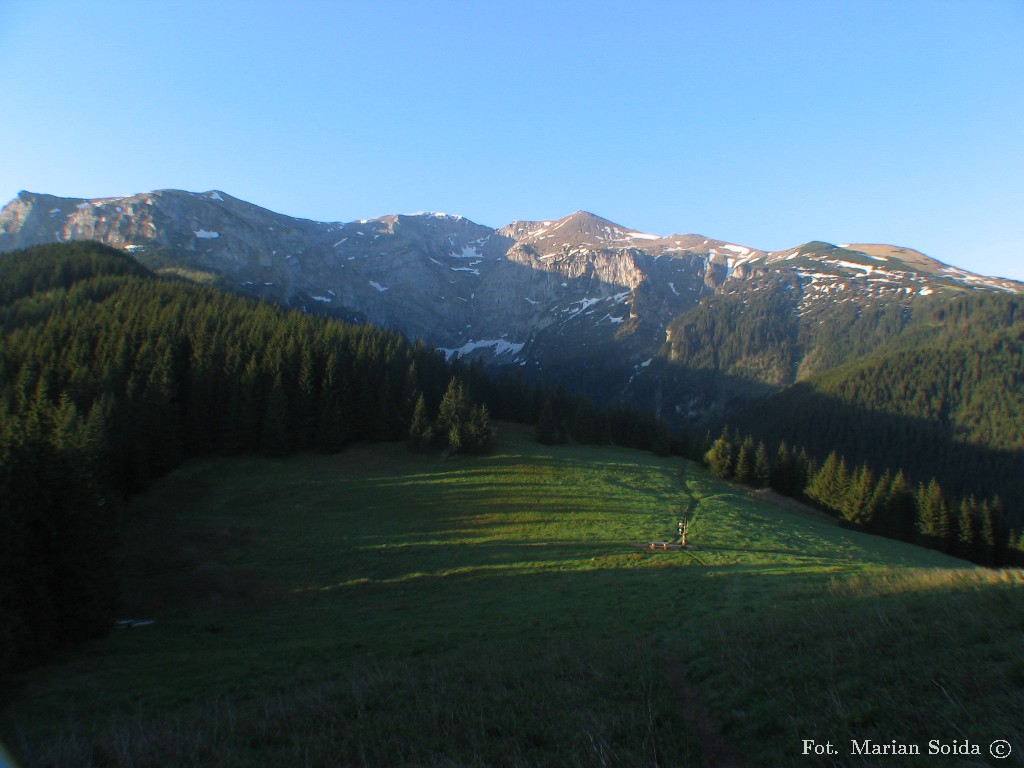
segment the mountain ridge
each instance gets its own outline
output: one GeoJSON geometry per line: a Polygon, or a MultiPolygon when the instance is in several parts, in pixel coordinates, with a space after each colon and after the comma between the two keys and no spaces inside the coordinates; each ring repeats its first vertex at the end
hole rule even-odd
{"type": "MultiPolygon", "coordinates": [[[[589,245],[603,247],[621,247],[623,243],[634,244],[638,241],[657,246],[660,250],[693,249],[703,245],[730,251],[725,257],[741,263],[757,262],[763,257],[767,263],[778,262],[808,248],[822,245],[860,253],[876,260],[896,259],[935,270],[939,269],[1014,286],[1017,292],[1024,292],[1024,283],[1009,278],[982,275],[947,264],[906,246],[887,244],[834,244],[815,239],[789,248],[774,251],[736,244],[693,233],[661,235],[631,229],[582,209],[560,219],[533,220],[517,220],[496,228],[481,225],[461,215],[429,211],[405,214],[400,213],[350,221],[323,221],[279,213],[218,190],[195,192],[169,188],[127,195],[93,198],[65,197],[22,190],[0,211],[0,253],[40,242],[22,243],[34,237],[32,232],[27,238],[19,231],[26,222],[26,203],[29,210],[36,203],[63,204],[48,210],[51,219],[59,212],[78,225],[83,211],[120,202],[149,205],[154,199],[172,195],[189,196],[228,204],[235,208],[254,212],[286,222],[311,224],[329,228],[341,228],[359,224],[405,220],[435,220],[464,223],[529,243],[558,240],[561,246],[589,245]],[[77,210],[67,213],[68,204],[77,210]],[[565,240],[567,234],[577,237],[565,240]]],[[[66,239],[79,239],[84,226],[63,227],[66,239]]],[[[194,230],[201,238],[212,231],[194,230]]],[[[143,233],[130,233],[135,238],[146,239],[143,233]]],[[[99,239],[110,239],[99,229],[99,239]]]]}
{"type": "MultiPolygon", "coordinates": [[[[520,370],[530,376],[564,378],[601,399],[634,398],[641,389],[664,391],[650,365],[653,360],[738,376],[735,387],[750,379],[777,389],[844,361],[830,349],[818,327],[832,327],[843,313],[882,312],[895,303],[908,313],[923,299],[977,293],[1024,294],[1023,283],[971,273],[899,245],[810,242],[776,252],[693,234],[662,236],[631,229],[581,209],[560,219],[512,222],[496,229],[456,215],[438,213],[394,214],[348,222],[323,222],[282,215],[219,191],[158,190],[123,197],[67,198],[23,191],[0,211],[0,252],[51,242],[93,239],[126,251],[148,267],[181,275],[203,275],[228,289],[310,311],[382,325],[438,347],[447,354],[520,370]],[[722,348],[728,328],[763,337],[732,357],[722,348]]],[[[695,413],[692,397],[674,401],[655,394],[656,407],[663,414],[695,413]]],[[[709,390],[704,399],[729,401],[732,383],[709,390]]],[[[713,410],[711,401],[696,410],[713,410]]]]}

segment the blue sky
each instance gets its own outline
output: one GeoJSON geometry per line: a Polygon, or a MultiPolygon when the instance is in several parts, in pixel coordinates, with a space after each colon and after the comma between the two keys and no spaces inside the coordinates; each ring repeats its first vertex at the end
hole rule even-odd
{"type": "Polygon", "coordinates": [[[518,219],[557,218],[583,208],[635,229],[661,234],[695,233],[765,249],[783,249],[810,240],[895,243],[977,272],[1024,279],[1024,8],[1023,0],[688,0],[461,2],[457,0],[218,1],[0,0],[0,71],[4,72],[0,199],[9,200],[20,190],[84,197],[123,195],[163,188],[222,191],[289,215],[334,222],[427,210],[453,212],[493,227],[518,219]]]}

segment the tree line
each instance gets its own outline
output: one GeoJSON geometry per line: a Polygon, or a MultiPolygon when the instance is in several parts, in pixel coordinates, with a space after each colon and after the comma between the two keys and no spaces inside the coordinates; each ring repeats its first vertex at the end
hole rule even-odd
{"type": "Polygon", "coordinates": [[[0,672],[41,662],[62,646],[107,632],[118,603],[112,556],[123,525],[123,500],[192,456],[247,453],[279,456],[298,451],[338,452],[357,441],[408,440],[411,449],[466,453],[487,451],[493,438],[492,417],[535,425],[543,413],[559,412],[553,438],[649,447],[656,432],[654,419],[629,410],[603,412],[573,395],[511,377],[493,378],[480,365],[449,361],[435,349],[373,326],[347,324],[151,273],[120,252],[92,242],[30,248],[0,258],[0,592],[0,672]]]}
{"type": "MultiPolygon", "coordinates": [[[[403,439],[417,408],[436,419],[447,390],[464,371],[427,346],[370,326],[347,325],[180,281],[157,278],[120,253],[94,243],[38,247],[0,259],[0,327],[0,671],[40,662],[62,645],[107,632],[117,604],[112,555],[121,530],[123,499],[191,456],[253,452],[276,456],[295,451],[338,452],[354,441],[403,439]]],[[[467,373],[461,396],[476,417],[468,432],[487,431],[489,418],[471,390],[481,375],[467,373]]],[[[445,433],[455,451],[465,447],[468,439],[445,433]]]]}
{"type": "Polygon", "coordinates": [[[851,462],[868,464],[877,473],[896,465],[915,477],[937,476],[949,493],[960,497],[1001,495],[1006,506],[1008,520],[1016,527],[1024,526],[1024,337],[1019,327],[998,330],[969,339],[950,339],[944,347],[935,342],[876,355],[791,387],[741,414],[746,429],[764,439],[801,444],[821,457],[838,448],[851,462]]]}
{"type": "Polygon", "coordinates": [[[798,313],[799,287],[792,277],[753,277],[728,293],[708,298],[673,322],[656,386],[666,389],[666,402],[684,403],[695,397],[701,404],[702,428],[718,429],[727,420],[773,446],[782,441],[806,447],[814,456],[825,457],[834,449],[856,464],[867,464],[877,476],[894,466],[917,478],[937,477],[948,495],[958,498],[1001,496],[1007,521],[1015,528],[1024,527],[1024,301],[1019,294],[978,290],[940,290],[925,297],[916,292],[892,298],[814,304],[798,313]]]}
{"type": "Polygon", "coordinates": [[[833,515],[845,526],[934,549],[987,566],[1024,565],[1024,531],[1012,529],[1007,521],[1002,502],[998,496],[980,499],[971,494],[959,498],[947,495],[936,478],[915,482],[901,469],[886,469],[879,473],[865,462],[852,467],[843,456],[832,450],[820,464],[803,448],[795,448],[781,440],[771,452],[763,440],[725,428],[715,440],[707,436],[702,445],[694,445],[693,450],[716,476],[737,481],[755,487],[770,488],[784,495],[811,503],[833,515]]]}
{"type": "MultiPolygon", "coordinates": [[[[312,315],[175,279],[159,278],[118,251],[92,242],[33,247],[0,260],[0,672],[44,661],[59,647],[108,632],[118,603],[112,556],[123,526],[123,499],[190,457],[254,452],[274,457],[297,451],[337,452],[356,441],[407,440],[410,449],[462,453],[486,451],[493,442],[492,418],[533,425],[541,443],[614,444],[707,461],[716,473],[806,499],[833,511],[850,525],[939,548],[985,563],[1010,562],[1017,551],[998,500],[945,495],[937,482],[913,486],[907,475],[864,463],[852,471],[838,455],[817,464],[807,451],[778,443],[772,453],[761,443],[726,431],[718,441],[671,434],[651,412],[629,407],[602,408],[560,386],[489,375],[480,363],[448,362],[440,352],[393,332],[312,315]]],[[[748,338],[756,346],[770,341],[773,330],[748,338]]],[[[1005,303],[989,314],[1008,313],[1005,303]]]]}

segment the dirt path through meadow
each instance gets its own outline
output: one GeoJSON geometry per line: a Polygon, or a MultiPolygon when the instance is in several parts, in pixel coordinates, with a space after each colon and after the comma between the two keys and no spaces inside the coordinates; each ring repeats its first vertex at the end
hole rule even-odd
{"type": "Polygon", "coordinates": [[[698,742],[702,768],[744,768],[745,764],[739,755],[727,742],[718,725],[708,711],[694,685],[687,680],[683,666],[667,651],[664,655],[668,679],[671,684],[684,717],[698,742]]]}

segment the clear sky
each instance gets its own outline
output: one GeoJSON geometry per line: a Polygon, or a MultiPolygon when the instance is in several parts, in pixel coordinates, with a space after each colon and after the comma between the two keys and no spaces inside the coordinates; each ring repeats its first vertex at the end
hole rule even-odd
{"type": "Polygon", "coordinates": [[[335,222],[428,210],[456,213],[495,228],[516,219],[556,219],[583,208],[631,228],[664,235],[695,233],[772,251],[811,241],[891,243],[913,247],[945,262],[982,273],[1024,279],[1024,0],[494,0],[130,0],[0,0],[0,148],[0,199],[9,201],[20,189],[76,197],[116,196],[157,189],[220,190],[281,213],[335,222]]]}

